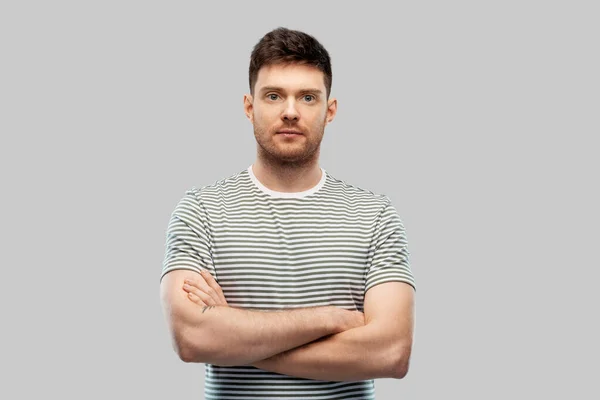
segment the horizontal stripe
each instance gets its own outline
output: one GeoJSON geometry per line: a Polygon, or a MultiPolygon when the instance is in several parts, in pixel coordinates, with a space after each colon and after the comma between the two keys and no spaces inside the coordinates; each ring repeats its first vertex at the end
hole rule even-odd
{"type": "MultiPolygon", "coordinates": [[[[400,281],[415,286],[410,266],[404,225],[389,197],[351,185],[332,176],[323,169],[322,181],[312,190],[282,195],[255,183],[251,167],[212,184],[187,190],[172,212],[166,232],[165,253],[161,277],[172,270],[185,269],[199,272],[201,268],[209,271],[220,285],[229,304],[234,307],[265,310],[332,305],[349,309],[364,311],[364,294],[372,287],[385,282],[400,281]]],[[[333,400],[343,398],[374,399],[374,381],[332,382],[299,378],[265,371],[251,366],[223,367],[206,363],[205,394],[206,399],[304,398],[333,400]]]]}

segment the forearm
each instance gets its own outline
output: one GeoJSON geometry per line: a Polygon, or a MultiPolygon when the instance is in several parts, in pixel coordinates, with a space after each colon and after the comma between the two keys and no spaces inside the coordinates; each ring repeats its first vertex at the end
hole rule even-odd
{"type": "Polygon", "coordinates": [[[252,310],[222,306],[202,307],[198,312],[189,314],[192,318],[185,322],[183,329],[186,346],[186,361],[207,363],[224,366],[243,365],[265,359],[277,354],[313,341],[327,335],[337,333],[339,328],[336,323],[339,314],[342,310],[332,306],[270,311],[252,310]]]}
{"type": "Polygon", "coordinates": [[[386,338],[382,336],[377,325],[366,325],[364,326],[347,330],[278,354],[270,358],[252,363],[253,366],[269,371],[292,376],[304,378],[331,381],[354,381],[379,378],[398,378],[396,366],[400,357],[405,356],[391,338],[386,338]]]}

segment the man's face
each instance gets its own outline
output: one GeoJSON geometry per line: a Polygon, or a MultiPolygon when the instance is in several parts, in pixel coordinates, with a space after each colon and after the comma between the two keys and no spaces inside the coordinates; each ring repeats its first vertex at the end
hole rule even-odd
{"type": "Polygon", "coordinates": [[[244,99],[246,114],[254,126],[254,133],[258,146],[259,155],[281,163],[305,164],[318,158],[320,145],[324,134],[324,126],[333,119],[336,111],[337,103],[335,99],[327,100],[323,72],[312,66],[296,64],[271,65],[260,68],[254,90],[254,96],[246,95],[244,99]],[[298,134],[283,134],[286,130],[298,132],[298,134]]]}

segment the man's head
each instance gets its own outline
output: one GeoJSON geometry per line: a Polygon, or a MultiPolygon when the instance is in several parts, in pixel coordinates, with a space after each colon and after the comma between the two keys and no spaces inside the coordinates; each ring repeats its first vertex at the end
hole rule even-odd
{"type": "Polygon", "coordinates": [[[320,70],[323,74],[324,83],[326,90],[326,96],[328,100],[331,91],[332,79],[332,73],[330,57],[326,49],[312,36],[300,31],[292,30],[281,27],[266,34],[255,46],[252,52],[249,69],[249,79],[250,93],[254,96],[255,85],[258,78],[259,70],[264,66],[275,64],[303,64],[312,66],[320,70]]]}
{"type": "Polygon", "coordinates": [[[258,145],[259,157],[264,157],[281,164],[305,164],[317,161],[325,125],[333,120],[337,107],[337,100],[329,99],[332,79],[330,57],[324,47],[313,37],[305,33],[284,28],[277,28],[264,36],[252,50],[249,72],[250,95],[244,95],[244,105],[245,113],[254,126],[254,132],[258,145]],[[293,136],[281,134],[282,129],[301,133],[293,136]]]}

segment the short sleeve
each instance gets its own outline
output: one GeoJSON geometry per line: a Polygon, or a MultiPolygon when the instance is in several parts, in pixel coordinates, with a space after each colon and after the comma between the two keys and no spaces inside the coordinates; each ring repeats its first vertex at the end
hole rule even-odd
{"type": "Polygon", "coordinates": [[[415,281],[409,263],[409,254],[405,229],[402,221],[397,211],[388,198],[388,202],[379,215],[375,229],[372,243],[373,249],[373,256],[368,266],[366,274],[365,293],[372,287],[381,283],[393,281],[401,281],[411,285],[416,291],[415,281]]]}
{"type": "Polygon", "coordinates": [[[211,242],[206,211],[196,196],[197,189],[189,189],[178,203],[170,217],[166,233],[165,252],[160,280],[169,272],[178,269],[185,269],[199,272],[203,269],[207,269],[212,273],[214,269],[211,252],[211,242]]]}

